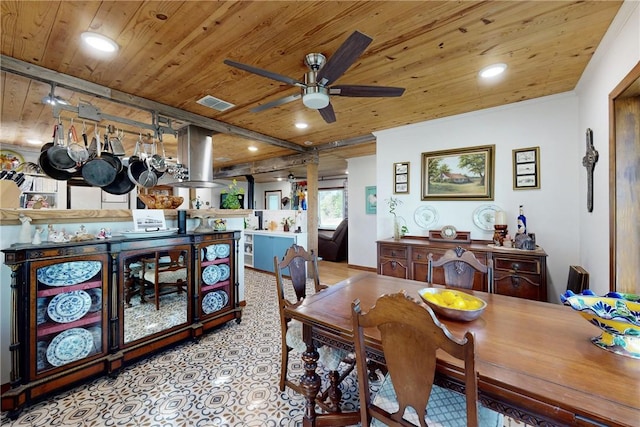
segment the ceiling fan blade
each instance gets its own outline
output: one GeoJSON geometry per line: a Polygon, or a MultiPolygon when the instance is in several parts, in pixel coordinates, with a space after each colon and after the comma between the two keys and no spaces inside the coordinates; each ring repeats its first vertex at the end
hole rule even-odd
{"type": "Polygon", "coordinates": [[[290,85],[302,87],[307,87],[304,83],[298,80],[289,77],[265,70],[245,64],[234,61],[225,58],[224,63],[227,65],[237,68],[268,78],[285,83],[290,85]]]}
{"type": "Polygon", "coordinates": [[[325,65],[318,71],[316,81],[321,85],[325,87],[339,78],[360,56],[372,41],[371,38],[362,33],[355,31],[349,37],[329,59],[325,65]]]}
{"type": "Polygon", "coordinates": [[[275,100],[253,108],[249,111],[254,112],[260,112],[270,108],[292,102],[296,100],[301,98],[301,92],[296,94],[292,95],[275,100]]]}
{"type": "Polygon", "coordinates": [[[337,85],[330,88],[330,95],[353,97],[400,97],[404,92],[406,88],[394,87],[378,86],[356,85],[337,85]]]}
{"type": "Polygon", "coordinates": [[[332,123],[336,121],[336,117],[331,103],[329,103],[327,107],[318,110],[323,119],[328,123],[332,123]]]}

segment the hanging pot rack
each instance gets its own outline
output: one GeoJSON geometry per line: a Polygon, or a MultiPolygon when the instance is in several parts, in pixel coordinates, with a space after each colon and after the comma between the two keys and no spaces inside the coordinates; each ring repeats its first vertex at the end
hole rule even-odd
{"type": "Polygon", "coordinates": [[[81,102],[76,106],[59,104],[53,105],[53,114],[54,118],[59,118],[62,110],[76,114],[79,119],[86,119],[98,123],[104,120],[124,124],[141,129],[149,130],[153,132],[154,136],[161,140],[164,134],[171,134],[177,138],[177,131],[172,126],[172,119],[160,115],[156,112],[151,112],[151,123],[146,123],[104,113],[98,108],[88,103],[81,102]]]}

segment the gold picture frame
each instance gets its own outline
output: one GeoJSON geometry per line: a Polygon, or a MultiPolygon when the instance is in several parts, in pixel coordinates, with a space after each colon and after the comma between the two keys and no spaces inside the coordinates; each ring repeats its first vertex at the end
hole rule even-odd
{"type": "Polygon", "coordinates": [[[480,146],[422,153],[421,200],[494,200],[494,159],[495,145],[480,146]]]}
{"type": "Polygon", "coordinates": [[[395,194],[409,194],[409,180],[410,162],[400,162],[394,163],[393,176],[394,176],[393,185],[394,185],[393,192],[395,194]]]}
{"type": "Polygon", "coordinates": [[[526,147],[528,148],[513,149],[513,190],[523,190],[540,189],[540,154],[539,147],[526,147]]]}

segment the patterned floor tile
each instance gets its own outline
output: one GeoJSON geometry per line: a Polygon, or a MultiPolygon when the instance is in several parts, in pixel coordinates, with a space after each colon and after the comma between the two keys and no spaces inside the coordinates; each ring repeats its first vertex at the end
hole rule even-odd
{"type": "MultiPolygon", "coordinates": [[[[76,427],[124,426],[129,427],[300,427],[304,409],[304,398],[287,388],[283,393],[279,389],[280,361],[280,324],[274,276],[245,269],[245,298],[247,302],[240,324],[231,322],[205,335],[197,342],[187,342],[124,368],[116,378],[102,377],[68,391],[64,391],[24,409],[16,420],[9,420],[3,412],[0,418],[0,425],[10,427],[76,427]]],[[[344,410],[355,410],[358,406],[357,378],[354,371],[342,383],[344,410]]],[[[303,365],[299,354],[293,351],[289,359],[289,378],[299,378],[303,372],[303,365]]],[[[327,372],[319,370],[324,384],[328,383],[327,372]]],[[[312,292],[311,281],[308,292],[312,292]]]]}

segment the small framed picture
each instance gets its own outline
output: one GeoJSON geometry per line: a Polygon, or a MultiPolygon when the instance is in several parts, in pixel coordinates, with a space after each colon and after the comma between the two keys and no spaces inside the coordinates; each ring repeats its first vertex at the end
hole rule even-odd
{"type": "Polygon", "coordinates": [[[394,194],[405,194],[409,193],[409,162],[401,162],[399,163],[394,163],[394,175],[393,173],[394,181],[394,194]]]}
{"type": "Polygon", "coordinates": [[[366,186],[365,189],[365,214],[376,214],[377,210],[377,195],[376,186],[366,186]]]}
{"type": "Polygon", "coordinates": [[[513,151],[513,186],[514,190],[540,189],[540,158],[539,147],[527,147],[529,148],[515,149],[513,151]]]}

